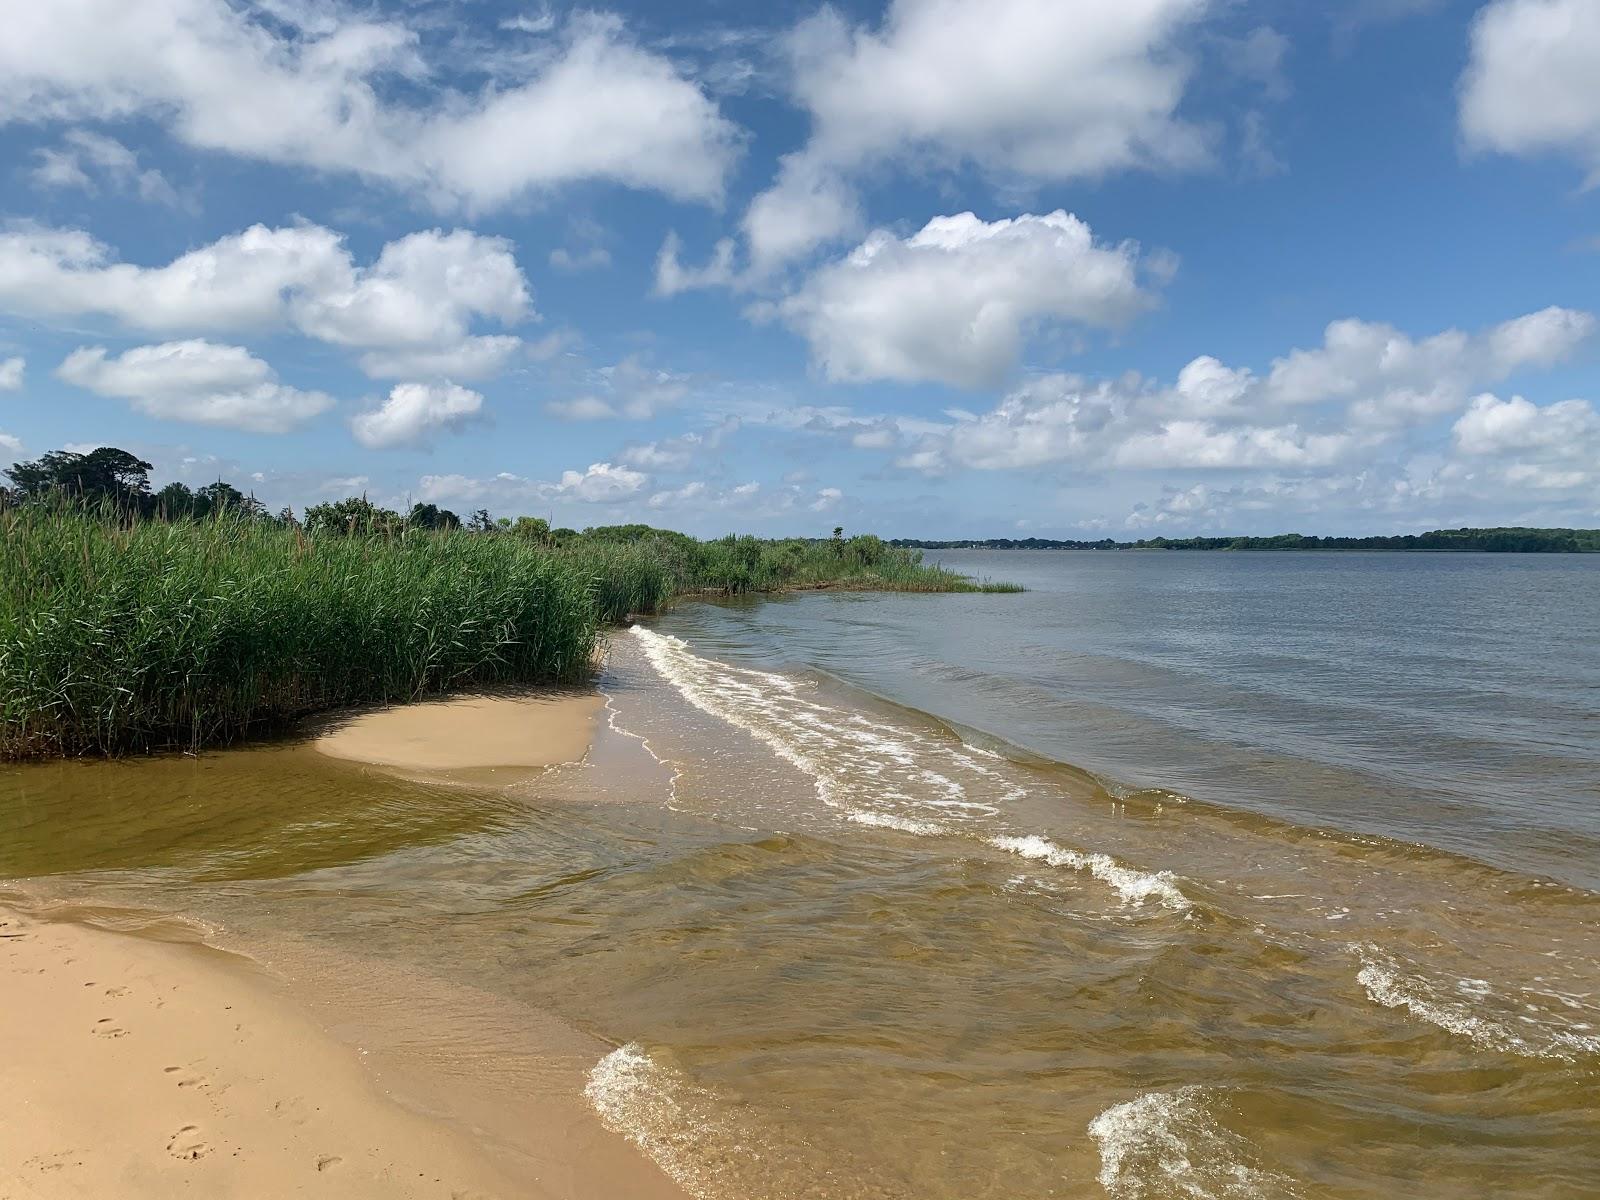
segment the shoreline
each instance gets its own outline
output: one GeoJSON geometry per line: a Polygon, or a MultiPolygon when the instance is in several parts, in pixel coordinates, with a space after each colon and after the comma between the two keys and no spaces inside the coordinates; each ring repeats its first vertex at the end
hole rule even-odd
{"type": "MultiPolygon", "coordinates": [[[[614,1200],[683,1200],[684,1194],[644,1153],[604,1125],[583,1094],[590,1070],[615,1048],[547,1013],[428,973],[322,945],[294,927],[212,931],[185,914],[126,906],[96,889],[71,900],[30,893],[23,877],[0,895],[0,1084],[13,1103],[0,1129],[0,1198],[160,1200],[179,1195],[265,1200],[294,1195],[406,1200],[614,1200]]],[[[473,695],[354,714],[304,741],[308,753],[425,782],[505,786],[588,754],[605,698],[598,692],[473,695]]]]}

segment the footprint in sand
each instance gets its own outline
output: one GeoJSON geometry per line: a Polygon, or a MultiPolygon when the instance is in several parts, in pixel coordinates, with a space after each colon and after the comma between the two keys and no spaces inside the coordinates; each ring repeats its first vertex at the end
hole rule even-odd
{"type": "Polygon", "coordinates": [[[186,1125],[174,1134],[167,1145],[168,1154],[182,1161],[196,1161],[210,1152],[210,1147],[204,1139],[198,1126],[186,1125]]]}
{"type": "Polygon", "coordinates": [[[205,1090],[209,1082],[206,1077],[184,1067],[175,1065],[164,1068],[164,1074],[173,1077],[177,1087],[181,1089],[190,1088],[205,1090]]]}
{"type": "Polygon", "coordinates": [[[118,986],[106,988],[104,993],[107,997],[118,998],[125,996],[129,994],[129,989],[118,986]]]}
{"type": "Polygon", "coordinates": [[[317,1168],[318,1172],[325,1172],[334,1168],[343,1162],[341,1156],[331,1155],[319,1158],[317,1162],[317,1168]]]}
{"type": "Polygon", "coordinates": [[[94,1027],[93,1032],[98,1036],[109,1038],[119,1038],[127,1035],[129,1031],[114,1023],[112,1018],[101,1018],[94,1027]]]}

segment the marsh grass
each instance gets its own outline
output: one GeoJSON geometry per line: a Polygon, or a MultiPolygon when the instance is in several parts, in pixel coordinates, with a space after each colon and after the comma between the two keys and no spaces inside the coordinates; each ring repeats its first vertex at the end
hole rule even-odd
{"type": "Polygon", "coordinates": [[[228,515],[202,521],[127,521],[63,506],[34,505],[0,512],[0,758],[104,754],[221,745],[270,731],[308,714],[358,704],[401,702],[468,687],[575,681],[590,670],[602,626],[661,610],[675,595],[824,587],[941,591],[990,589],[872,538],[830,543],[729,538],[706,543],[667,533],[625,543],[582,537],[552,548],[512,537],[412,530],[393,537],[310,536],[295,528],[228,515]]]}

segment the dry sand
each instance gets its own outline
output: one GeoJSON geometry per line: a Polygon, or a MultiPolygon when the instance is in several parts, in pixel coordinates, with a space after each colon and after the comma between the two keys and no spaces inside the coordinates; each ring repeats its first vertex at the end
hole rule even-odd
{"type": "Polygon", "coordinates": [[[299,997],[249,959],[190,940],[175,942],[0,909],[0,1200],[161,1200],[176,1196],[252,1200],[299,1196],[383,1200],[685,1200],[682,1192],[636,1149],[601,1125],[580,1094],[587,1069],[610,1048],[541,1014],[522,1014],[502,1045],[482,1045],[479,1016],[510,1030],[494,999],[434,981],[388,977],[313,950],[293,957],[307,975],[338,973],[346,994],[333,987],[324,1016],[343,1010],[346,1032],[398,1037],[409,1049],[368,1055],[329,1034],[299,997]],[[352,1016],[356,992],[372,997],[352,1016]]]}
{"type": "Polygon", "coordinates": [[[0,1093],[6,1100],[0,1127],[0,1198],[236,1197],[245,1200],[300,1196],[412,1198],[510,1197],[533,1194],[502,1176],[473,1144],[446,1126],[409,1112],[377,1092],[355,1053],[330,1037],[262,977],[252,978],[246,961],[203,946],[170,944],[68,923],[43,923],[0,909],[0,1093]]]}
{"type": "Polygon", "coordinates": [[[411,704],[378,710],[340,720],[313,741],[318,750],[333,757],[378,765],[402,771],[463,775],[479,783],[499,773],[511,779],[554,765],[581,759],[588,749],[604,699],[596,693],[544,693],[474,696],[411,704]]]}

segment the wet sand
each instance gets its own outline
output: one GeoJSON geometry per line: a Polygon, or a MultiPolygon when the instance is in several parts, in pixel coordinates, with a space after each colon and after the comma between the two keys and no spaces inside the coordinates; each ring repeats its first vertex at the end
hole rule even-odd
{"type": "Polygon", "coordinates": [[[525,693],[521,694],[471,696],[397,706],[351,716],[331,723],[312,744],[325,755],[399,770],[469,776],[475,782],[484,782],[497,771],[512,777],[582,758],[589,746],[604,699],[598,693],[525,693]]]}

